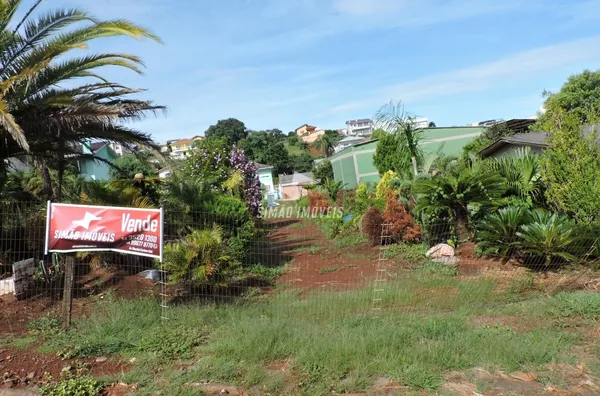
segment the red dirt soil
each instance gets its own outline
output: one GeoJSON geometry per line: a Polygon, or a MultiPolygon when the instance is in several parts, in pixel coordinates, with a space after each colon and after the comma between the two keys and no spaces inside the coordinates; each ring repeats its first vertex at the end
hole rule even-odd
{"type": "Polygon", "coordinates": [[[326,239],[315,223],[307,220],[297,220],[303,224],[301,228],[288,225],[277,229],[267,237],[272,241],[290,241],[289,245],[282,252],[289,255],[292,260],[286,273],[278,279],[278,284],[303,289],[319,289],[338,290],[357,287],[365,285],[367,280],[375,277],[377,266],[378,249],[364,244],[355,247],[339,248],[333,245],[334,241],[326,239]],[[309,251],[312,247],[316,250],[314,254],[309,251]]]}

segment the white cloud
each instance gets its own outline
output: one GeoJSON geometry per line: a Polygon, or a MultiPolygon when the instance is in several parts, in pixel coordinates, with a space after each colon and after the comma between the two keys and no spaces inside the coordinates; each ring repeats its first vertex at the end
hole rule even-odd
{"type": "Polygon", "coordinates": [[[415,103],[429,99],[471,92],[485,91],[491,88],[517,84],[527,78],[567,66],[600,59],[600,54],[593,49],[600,47],[600,36],[596,36],[565,43],[538,48],[514,54],[490,63],[425,77],[387,87],[382,87],[374,90],[368,98],[341,104],[330,109],[329,113],[333,114],[370,105],[376,105],[392,98],[401,99],[405,102],[415,103]]]}

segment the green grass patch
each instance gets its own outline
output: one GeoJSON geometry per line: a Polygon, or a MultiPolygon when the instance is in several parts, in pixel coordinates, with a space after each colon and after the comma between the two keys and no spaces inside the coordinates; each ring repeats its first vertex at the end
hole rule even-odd
{"type": "Polygon", "coordinates": [[[287,270],[287,266],[281,266],[275,267],[267,266],[260,264],[255,264],[255,265],[243,267],[242,272],[247,275],[251,275],[268,281],[272,281],[276,280],[279,276],[283,275],[287,270]]]}
{"type": "MultiPolygon", "coordinates": [[[[522,300],[506,305],[507,292],[492,280],[465,281],[456,276],[453,268],[436,263],[426,262],[412,270],[402,272],[397,280],[387,282],[379,295],[381,311],[373,311],[373,287],[341,292],[285,290],[277,291],[265,298],[223,305],[174,305],[167,310],[168,321],[160,321],[161,311],[155,299],[124,301],[109,297],[97,302],[90,317],[74,321],[73,330],[49,334],[45,341],[47,350],[73,356],[91,356],[117,354],[137,357],[137,362],[122,380],[138,383],[141,395],[159,391],[163,394],[193,394],[194,390],[184,384],[201,379],[252,387],[278,394],[289,392],[308,395],[368,391],[376,377],[388,377],[402,385],[417,389],[436,389],[442,384],[445,373],[478,367],[506,371],[542,369],[549,362],[570,362],[578,356],[571,346],[582,342],[582,337],[571,331],[531,320],[535,314],[577,320],[597,320],[600,315],[600,297],[594,293],[574,292],[522,300]],[[515,331],[507,327],[478,325],[473,317],[503,315],[510,310],[531,315],[513,315],[529,323],[528,330],[515,331]],[[266,369],[270,364],[286,361],[291,366],[286,373],[266,369]],[[184,370],[169,367],[176,358],[195,362],[184,370]]],[[[323,267],[320,271],[335,272],[340,267],[323,267]]]]}
{"type": "Polygon", "coordinates": [[[335,243],[338,248],[351,247],[358,246],[364,244],[368,242],[367,238],[360,233],[353,233],[351,234],[341,235],[335,238],[335,243]]]}
{"type": "Polygon", "coordinates": [[[16,349],[22,350],[27,349],[31,346],[35,344],[39,341],[37,337],[31,336],[27,336],[23,337],[14,337],[4,338],[0,339],[0,347],[10,347],[16,349]]]}
{"type": "Polygon", "coordinates": [[[416,264],[422,263],[428,261],[425,256],[426,251],[428,250],[427,245],[421,244],[413,244],[402,243],[398,244],[394,244],[384,248],[384,258],[400,258],[404,260],[412,262],[416,264]]]}
{"type": "Polygon", "coordinates": [[[337,272],[341,270],[343,268],[339,266],[328,266],[320,268],[319,272],[322,274],[337,272]]]}

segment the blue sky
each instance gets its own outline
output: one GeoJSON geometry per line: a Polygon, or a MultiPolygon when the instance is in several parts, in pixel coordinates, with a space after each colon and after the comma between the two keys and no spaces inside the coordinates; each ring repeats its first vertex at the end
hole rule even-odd
{"type": "Polygon", "coordinates": [[[136,128],[151,133],[157,141],[200,134],[219,119],[236,117],[252,129],[279,128],[287,132],[304,123],[326,128],[342,128],[347,119],[372,117],[376,110],[391,99],[403,100],[406,109],[441,126],[461,125],[486,119],[527,117],[535,115],[542,102],[541,93],[544,89],[558,90],[570,74],[600,67],[600,1],[581,0],[203,0],[46,0],[45,7],[76,6],[102,18],[127,18],[149,29],[163,39],[164,44],[124,39],[99,41],[90,46],[91,51],[125,51],[141,56],[147,67],[144,77],[123,71],[106,71],[104,75],[130,86],[149,89],[144,96],[169,107],[169,114],[137,123],[136,128]]]}

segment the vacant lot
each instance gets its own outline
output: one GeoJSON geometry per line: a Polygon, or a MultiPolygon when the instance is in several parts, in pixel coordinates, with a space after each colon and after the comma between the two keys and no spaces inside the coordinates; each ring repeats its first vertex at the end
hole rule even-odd
{"type": "Polygon", "coordinates": [[[320,395],[336,393],[371,394],[505,394],[524,395],[597,394],[600,390],[600,367],[598,339],[600,332],[600,295],[591,289],[593,274],[582,277],[576,273],[540,275],[507,266],[455,269],[422,259],[420,247],[396,247],[385,253],[390,260],[390,274],[375,305],[372,267],[377,264],[378,251],[358,239],[342,242],[322,240],[312,222],[289,223],[270,235],[278,249],[290,257],[278,287],[265,294],[256,294],[224,305],[190,303],[171,306],[167,312],[168,320],[161,320],[161,311],[155,298],[123,299],[112,293],[87,300],[89,316],[77,319],[71,331],[61,331],[51,313],[28,324],[29,333],[0,341],[0,372],[18,371],[24,377],[35,371],[33,384],[54,383],[68,371],[73,383],[99,380],[113,395],[126,393],[175,395],[220,394],[223,389],[231,394],[268,395],[320,395]]]}

